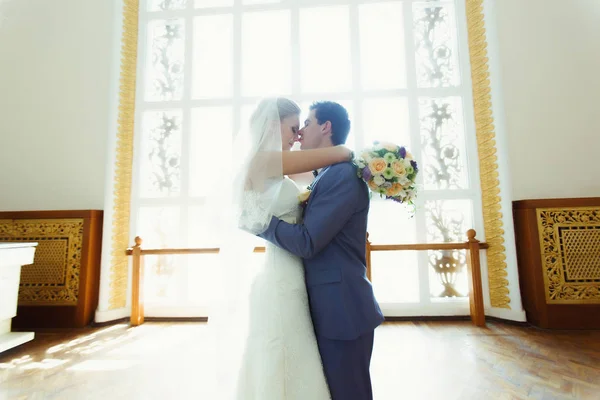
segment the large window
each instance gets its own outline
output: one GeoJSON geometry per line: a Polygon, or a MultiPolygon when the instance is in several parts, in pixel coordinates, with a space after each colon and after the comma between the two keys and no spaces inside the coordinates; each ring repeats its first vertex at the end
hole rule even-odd
{"type": "MultiPolygon", "coordinates": [[[[411,218],[402,206],[373,197],[369,222],[370,240],[375,244],[418,242],[463,241],[467,228],[475,227],[482,235],[480,194],[466,43],[463,1],[280,0],[146,0],[141,7],[132,232],[143,237],[145,247],[218,247],[220,236],[218,214],[207,200],[228,178],[215,173],[219,163],[228,158],[233,137],[247,121],[256,100],[263,95],[285,95],[297,101],[306,113],[311,101],[322,99],[337,101],[347,107],[352,119],[352,131],[347,145],[359,149],[377,139],[407,145],[421,164],[421,188],[416,215],[411,218]]],[[[373,284],[386,315],[468,313],[466,273],[463,254],[451,252],[390,252],[373,254],[373,284]]],[[[202,315],[212,289],[211,278],[217,256],[148,257],[146,264],[146,311],[148,315],[202,315]]]]}

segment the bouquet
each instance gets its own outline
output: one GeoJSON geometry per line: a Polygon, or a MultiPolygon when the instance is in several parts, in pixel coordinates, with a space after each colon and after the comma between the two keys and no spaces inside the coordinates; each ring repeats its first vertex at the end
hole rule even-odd
{"type": "Polygon", "coordinates": [[[374,142],[373,146],[362,151],[359,156],[355,157],[353,161],[357,168],[357,175],[366,182],[372,192],[379,193],[381,197],[401,203],[406,203],[412,205],[416,195],[416,179],[418,172],[418,168],[417,163],[405,147],[399,146],[392,143],[378,142],[374,142]]]}

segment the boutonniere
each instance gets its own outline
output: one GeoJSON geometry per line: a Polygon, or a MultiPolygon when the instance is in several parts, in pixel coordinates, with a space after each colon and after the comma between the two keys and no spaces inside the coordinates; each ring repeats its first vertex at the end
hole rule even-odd
{"type": "Polygon", "coordinates": [[[308,189],[303,192],[299,195],[298,194],[298,199],[302,208],[304,208],[307,206],[309,198],[312,192],[309,187],[308,189]]]}

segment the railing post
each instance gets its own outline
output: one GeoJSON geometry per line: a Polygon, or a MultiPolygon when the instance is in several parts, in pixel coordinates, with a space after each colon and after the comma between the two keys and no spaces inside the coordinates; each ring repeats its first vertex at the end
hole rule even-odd
{"type": "Polygon", "coordinates": [[[132,264],[132,290],[131,313],[130,322],[131,326],[138,326],[144,323],[144,312],[143,289],[143,259],[141,253],[141,248],[142,240],[139,236],[135,238],[135,245],[132,250],[133,261],[132,264]]]}
{"type": "Polygon", "coordinates": [[[367,279],[371,282],[372,282],[371,277],[371,243],[369,239],[369,234],[367,231],[366,250],[366,273],[367,279]]]}
{"type": "Polygon", "coordinates": [[[486,325],[485,320],[485,314],[483,300],[483,294],[481,273],[480,260],[480,242],[475,238],[476,232],[472,228],[467,231],[468,242],[467,240],[467,262],[469,285],[469,291],[470,313],[473,324],[479,327],[483,327],[486,325]]]}

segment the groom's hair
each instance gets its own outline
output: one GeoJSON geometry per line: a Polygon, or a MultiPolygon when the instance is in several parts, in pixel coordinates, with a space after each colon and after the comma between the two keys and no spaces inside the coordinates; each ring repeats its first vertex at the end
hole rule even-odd
{"type": "Polygon", "coordinates": [[[322,124],[330,120],[332,134],[331,138],[334,145],[345,144],[350,130],[350,122],[347,110],[341,105],[335,102],[330,101],[314,102],[310,107],[310,111],[315,110],[315,115],[318,123],[322,124]]]}

